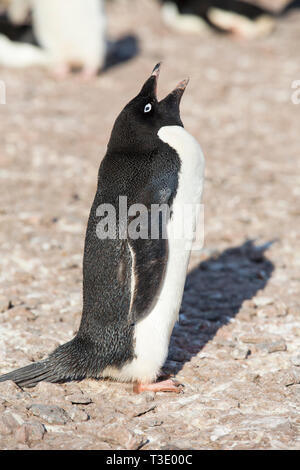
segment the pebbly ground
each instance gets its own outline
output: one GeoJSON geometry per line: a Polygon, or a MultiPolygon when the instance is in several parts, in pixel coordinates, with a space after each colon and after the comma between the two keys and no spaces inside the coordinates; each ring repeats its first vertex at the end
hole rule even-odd
{"type": "Polygon", "coordinates": [[[56,83],[47,72],[37,69],[22,71],[0,69],[0,77],[7,85],[7,105],[1,105],[0,236],[1,281],[0,312],[0,373],[43,358],[58,345],[72,338],[78,328],[81,312],[82,256],[86,223],[95,190],[98,166],[104,153],[114,119],[124,104],[133,96],[158,60],[164,61],[159,84],[159,96],[164,96],[180,79],[191,76],[182,104],[182,117],[186,127],[200,142],[206,155],[205,218],[205,244],[202,252],[193,252],[179,322],[173,332],[169,356],[164,372],[173,374],[184,386],[181,395],[166,393],[133,395],[131,385],[92,380],[60,385],[43,383],[32,389],[20,390],[13,382],[0,383],[0,448],[8,449],[300,449],[300,443],[300,273],[299,204],[300,188],[299,127],[300,107],[291,102],[292,82],[299,78],[300,11],[279,22],[276,32],[269,38],[249,42],[213,35],[201,38],[193,34],[178,35],[163,25],[156,5],[149,0],[112,2],[109,8],[109,34],[123,45],[139,44],[140,53],[132,60],[110,68],[93,82],[83,83],[75,77],[56,83]]]}

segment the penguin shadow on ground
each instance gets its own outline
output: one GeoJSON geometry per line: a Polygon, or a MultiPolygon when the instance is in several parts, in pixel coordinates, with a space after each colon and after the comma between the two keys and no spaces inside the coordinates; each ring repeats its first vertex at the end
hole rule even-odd
{"type": "Polygon", "coordinates": [[[102,71],[106,71],[110,68],[128,61],[133,59],[140,53],[139,44],[137,37],[133,35],[126,35],[114,41],[108,39],[107,46],[107,51],[106,60],[102,71]]]}
{"type": "Polygon", "coordinates": [[[274,264],[265,257],[264,253],[273,242],[266,243],[262,246],[255,246],[251,239],[240,246],[229,248],[221,253],[211,257],[201,263],[188,274],[186,281],[179,321],[175,326],[171,339],[168,358],[163,369],[164,374],[177,374],[183,367],[185,363],[190,361],[215,335],[219,329],[238,314],[244,301],[253,298],[259,290],[264,289],[274,270],[274,264]]]}

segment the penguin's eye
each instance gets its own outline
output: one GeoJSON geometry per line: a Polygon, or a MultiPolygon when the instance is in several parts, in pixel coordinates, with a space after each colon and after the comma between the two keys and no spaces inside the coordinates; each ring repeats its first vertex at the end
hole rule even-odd
{"type": "Polygon", "coordinates": [[[144,113],[147,113],[151,111],[152,107],[153,106],[149,103],[147,104],[146,105],[144,109],[144,113]]]}

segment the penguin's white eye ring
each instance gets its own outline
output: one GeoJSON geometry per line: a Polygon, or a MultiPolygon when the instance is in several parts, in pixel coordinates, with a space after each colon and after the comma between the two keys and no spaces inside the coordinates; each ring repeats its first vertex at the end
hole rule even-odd
{"type": "Polygon", "coordinates": [[[151,111],[152,107],[153,106],[149,103],[147,104],[146,105],[144,109],[144,113],[147,113],[151,111]]]}

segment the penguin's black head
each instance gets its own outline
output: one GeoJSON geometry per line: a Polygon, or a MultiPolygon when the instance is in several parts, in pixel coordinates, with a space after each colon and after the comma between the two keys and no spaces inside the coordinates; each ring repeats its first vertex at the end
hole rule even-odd
{"type": "Polygon", "coordinates": [[[129,102],[121,112],[114,125],[108,147],[108,151],[118,151],[136,154],[141,153],[150,152],[156,149],[160,140],[157,134],[161,127],[174,125],[183,127],[179,109],[181,98],[189,80],[184,80],[179,83],[176,88],[161,101],[157,101],[157,83],[161,64],[157,64],[154,69],[151,75],[144,84],[138,95],[129,102]]]}

